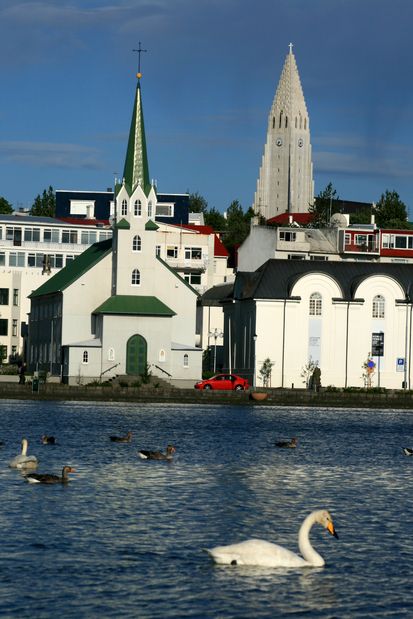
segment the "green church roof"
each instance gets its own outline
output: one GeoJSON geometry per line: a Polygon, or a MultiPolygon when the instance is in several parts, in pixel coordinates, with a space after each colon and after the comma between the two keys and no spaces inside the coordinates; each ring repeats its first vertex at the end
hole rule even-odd
{"type": "Polygon", "coordinates": [[[148,220],[145,225],[145,230],[150,231],[155,231],[159,229],[159,227],[156,223],[151,220],[148,220]]]}
{"type": "Polygon", "coordinates": [[[29,295],[29,298],[39,297],[45,295],[53,294],[62,291],[75,281],[111,252],[112,248],[112,240],[111,238],[92,245],[86,250],[71,262],[29,295]]]}
{"type": "Polygon", "coordinates": [[[132,117],[124,169],[123,175],[129,195],[133,192],[139,182],[146,195],[148,195],[151,187],[149,176],[149,171],[144,124],[142,101],[141,95],[140,80],[138,80],[132,117]]]}
{"type": "Polygon", "coordinates": [[[122,219],[116,223],[115,227],[118,229],[130,229],[130,225],[128,221],[124,218],[122,219]]]}
{"type": "Polygon", "coordinates": [[[93,314],[135,315],[148,316],[158,316],[171,317],[177,314],[156,297],[152,296],[118,295],[110,297],[93,312],[93,314]]]}

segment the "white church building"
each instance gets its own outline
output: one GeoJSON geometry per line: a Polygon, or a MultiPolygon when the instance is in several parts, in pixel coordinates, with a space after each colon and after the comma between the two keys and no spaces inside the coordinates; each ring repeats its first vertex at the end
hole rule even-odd
{"type": "Polygon", "coordinates": [[[70,385],[108,379],[116,375],[140,376],[149,368],[151,373],[178,382],[199,380],[202,369],[202,350],[196,343],[196,311],[198,292],[159,256],[158,225],[154,222],[157,199],[155,186],[150,182],[143,117],[140,76],[137,85],[122,184],[116,186],[116,200],[112,239],[95,244],[30,295],[31,304],[28,353],[29,369],[46,368],[70,385]]]}

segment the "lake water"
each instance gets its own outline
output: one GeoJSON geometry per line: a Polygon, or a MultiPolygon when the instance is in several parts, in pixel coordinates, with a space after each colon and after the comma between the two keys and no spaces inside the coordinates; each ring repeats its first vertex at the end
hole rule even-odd
{"type": "Polygon", "coordinates": [[[6,443],[0,452],[0,521],[2,542],[0,552],[0,616],[24,618],[167,618],[171,617],[214,618],[307,617],[314,618],[413,617],[413,458],[404,456],[400,447],[413,445],[413,414],[405,411],[326,410],[251,406],[187,406],[146,404],[0,401],[0,439],[6,443]],[[316,507],[330,509],[340,540],[336,540],[320,527],[312,529],[311,542],[327,561],[322,569],[286,570],[214,565],[202,549],[254,537],[280,543],[296,551],[298,530],[303,518],[316,507]],[[68,486],[30,485],[18,471],[7,468],[9,460],[19,452],[22,436],[29,438],[29,453],[39,458],[38,472],[59,472],[65,463],[77,468],[68,486]],[[164,448],[169,441],[178,448],[173,463],[140,460],[137,455],[138,448],[164,448]],[[277,450],[273,441],[298,436],[297,450],[277,450]],[[123,434],[130,430],[135,434],[130,444],[110,443],[109,434],[123,434]],[[58,446],[39,444],[43,433],[56,435],[58,446]]]}

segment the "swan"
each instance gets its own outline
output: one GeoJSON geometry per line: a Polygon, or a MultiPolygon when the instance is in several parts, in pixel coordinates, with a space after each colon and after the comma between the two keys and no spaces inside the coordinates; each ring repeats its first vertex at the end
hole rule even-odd
{"type": "Polygon", "coordinates": [[[9,463],[9,468],[19,468],[17,469],[33,467],[32,468],[37,467],[38,463],[36,456],[27,456],[28,442],[27,438],[23,438],[21,442],[22,446],[22,450],[20,454],[14,457],[9,463]]]}
{"type": "Polygon", "coordinates": [[[166,453],[165,454],[159,451],[139,450],[138,455],[143,459],[167,460],[173,460],[173,455],[176,451],[176,449],[173,445],[169,444],[166,449],[166,453]]]}
{"type": "Polygon", "coordinates": [[[298,441],[296,437],[294,437],[289,441],[279,441],[275,443],[276,446],[282,448],[295,448],[297,447],[297,443],[298,441]]]}
{"type": "Polygon", "coordinates": [[[68,474],[76,471],[75,469],[69,466],[64,466],[62,470],[62,474],[61,476],[50,474],[43,474],[29,473],[25,475],[25,479],[30,483],[56,484],[57,483],[67,483],[69,480],[68,474]]]}
{"type": "Polygon", "coordinates": [[[412,456],[413,454],[413,448],[403,447],[402,449],[405,455],[408,456],[412,456]]]}
{"type": "Polygon", "coordinates": [[[328,530],[334,537],[338,538],[330,513],[325,510],[316,510],[307,516],[300,527],[298,538],[299,547],[302,557],[281,546],[263,540],[253,539],[236,544],[225,546],[220,546],[210,549],[205,549],[217,564],[236,565],[249,565],[253,566],[297,568],[308,567],[321,567],[325,565],[324,559],[315,551],[310,542],[309,537],[310,530],[314,524],[319,524],[328,530]]]}
{"type": "Polygon", "coordinates": [[[130,442],[132,438],[132,432],[129,431],[125,436],[111,436],[109,437],[112,442],[130,442]]]}

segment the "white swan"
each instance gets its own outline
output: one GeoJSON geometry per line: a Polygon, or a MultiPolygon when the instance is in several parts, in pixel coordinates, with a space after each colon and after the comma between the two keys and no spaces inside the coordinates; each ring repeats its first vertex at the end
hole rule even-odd
{"type": "Polygon", "coordinates": [[[22,449],[21,454],[17,455],[9,463],[9,467],[14,468],[22,469],[23,468],[33,468],[37,467],[38,463],[36,456],[27,456],[28,442],[27,438],[23,438],[21,443],[22,445],[22,449]]]}
{"type": "Polygon", "coordinates": [[[263,540],[253,539],[236,544],[225,546],[220,546],[205,550],[217,564],[244,565],[268,567],[322,567],[325,563],[324,559],[317,553],[311,545],[309,538],[309,534],[312,527],[316,523],[321,525],[337,538],[332,519],[328,511],[324,510],[316,510],[306,517],[299,530],[298,543],[302,557],[281,546],[263,540]]]}

